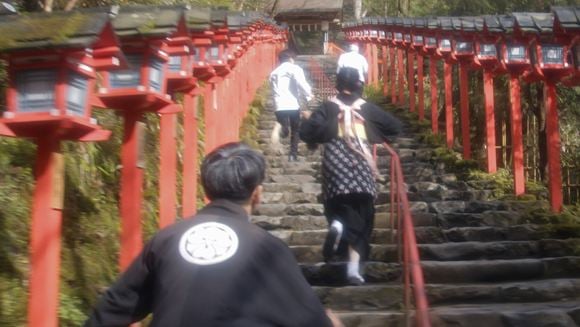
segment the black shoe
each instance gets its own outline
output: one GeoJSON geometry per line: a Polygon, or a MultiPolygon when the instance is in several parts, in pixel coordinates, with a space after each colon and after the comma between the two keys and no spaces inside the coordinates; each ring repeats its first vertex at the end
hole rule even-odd
{"type": "Polygon", "coordinates": [[[298,160],[296,155],[291,154],[290,156],[289,154],[288,161],[291,162],[297,162],[298,160]]]}
{"type": "Polygon", "coordinates": [[[327,262],[331,260],[338,247],[338,245],[340,241],[340,236],[337,229],[335,227],[331,226],[327,234],[325,241],[323,245],[323,256],[325,261],[327,262]]]}

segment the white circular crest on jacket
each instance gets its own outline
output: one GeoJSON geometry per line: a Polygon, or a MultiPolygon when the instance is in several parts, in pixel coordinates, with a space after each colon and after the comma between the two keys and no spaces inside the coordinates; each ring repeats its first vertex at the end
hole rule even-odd
{"type": "Polygon", "coordinates": [[[237,234],[228,226],[217,222],[208,222],[196,225],[189,229],[182,235],[179,246],[180,255],[188,262],[200,265],[213,265],[227,260],[235,254],[238,248],[239,242],[237,234]]]}

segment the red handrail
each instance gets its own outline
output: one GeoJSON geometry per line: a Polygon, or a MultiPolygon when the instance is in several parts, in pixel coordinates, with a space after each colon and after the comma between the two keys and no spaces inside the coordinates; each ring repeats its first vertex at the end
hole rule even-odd
{"type": "MultiPolygon", "coordinates": [[[[404,184],[403,172],[399,156],[387,143],[382,144],[389,153],[391,157],[390,182],[390,191],[391,203],[390,207],[391,219],[391,228],[394,228],[395,219],[393,219],[395,212],[395,207],[397,208],[396,223],[400,229],[402,220],[403,263],[404,275],[404,287],[405,305],[407,309],[410,307],[410,298],[411,287],[410,283],[412,280],[416,309],[416,321],[418,327],[431,327],[428,304],[422,268],[420,264],[419,253],[408,199],[404,184]]],[[[376,145],[373,150],[376,159],[376,145]]],[[[398,241],[401,242],[400,236],[398,241]]]]}

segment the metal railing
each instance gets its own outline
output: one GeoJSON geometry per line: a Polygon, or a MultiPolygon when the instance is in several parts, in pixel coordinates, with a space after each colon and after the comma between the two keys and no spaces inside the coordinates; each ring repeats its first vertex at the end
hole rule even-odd
{"type": "MultiPolygon", "coordinates": [[[[420,262],[419,253],[407,193],[405,187],[402,167],[399,156],[393,148],[384,142],[384,147],[390,155],[390,211],[391,231],[397,224],[399,238],[399,242],[402,246],[402,258],[404,289],[404,301],[406,310],[410,312],[411,304],[411,284],[413,285],[412,290],[414,294],[416,326],[421,327],[431,327],[429,312],[429,307],[427,299],[425,285],[422,268],[420,262]]],[[[373,153],[376,161],[376,144],[373,149],[373,153]]]]}

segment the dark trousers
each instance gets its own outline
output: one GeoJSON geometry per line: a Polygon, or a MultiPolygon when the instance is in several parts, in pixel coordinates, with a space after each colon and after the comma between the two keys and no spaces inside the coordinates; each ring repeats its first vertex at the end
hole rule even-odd
{"type": "Polygon", "coordinates": [[[277,121],[281,124],[282,128],[282,133],[285,137],[290,133],[290,155],[297,155],[298,142],[299,140],[298,136],[300,120],[300,110],[283,110],[281,111],[276,111],[275,114],[277,121]]]}
{"type": "Polygon", "coordinates": [[[325,215],[330,226],[333,220],[337,219],[343,224],[344,228],[340,244],[337,250],[337,255],[343,259],[348,260],[348,245],[352,246],[360,255],[362,261],[367,261],[370,251],[370,244],[371,236],[374,226],[374,218],[375,212],[373,195],[364,193],[355,193],[351,194],[342,194],[325,201],[324,205],[325,215]]]}

